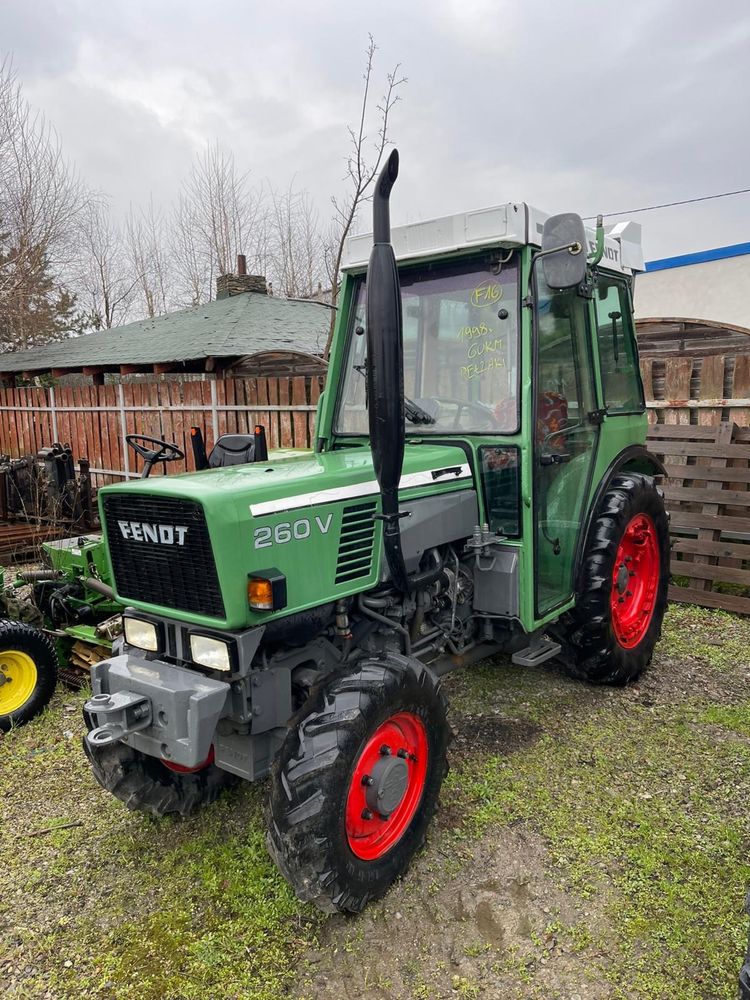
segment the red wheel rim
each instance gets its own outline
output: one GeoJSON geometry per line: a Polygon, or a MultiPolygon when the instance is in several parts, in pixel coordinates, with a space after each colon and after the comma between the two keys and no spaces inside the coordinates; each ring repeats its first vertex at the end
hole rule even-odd
{"type": "Polygon", "coordinates": [[[211,745],[208,757],[200,764],[193,767],[189,767],[161,758],[161,763],[170,770],[174,772],[190,774],[201,771],[210,765],[214,763],[215,758],[213,745],[211,745]]]}
{"type": "Polygon", "coordinates": [[[346,800],[345,825],[349,847],[358,858],[369,861],[380,858],[396,845],[407,829],[421,803],[428,767],[428,743],[426,729],[421,719],[413,713],[400,712],[387,719],[370,737],[356,760],[346,800]],[[384,815],[373,807],[373,801],[380,786],[387,782],[382,773],[388,766],[405,787],[398,802],[389,814],[384,815]]]}
{"type": "Polygon", "coordinates": [[[626,528],[618,548],[613,572],[611,600],[611,619],[616,638],[622,647],[628,649],[637,646],[647,632],[653,616],[660,575],[660,555],[657,531],[651,517],[646,514],[638,514],[631,519],[626,528]]]}

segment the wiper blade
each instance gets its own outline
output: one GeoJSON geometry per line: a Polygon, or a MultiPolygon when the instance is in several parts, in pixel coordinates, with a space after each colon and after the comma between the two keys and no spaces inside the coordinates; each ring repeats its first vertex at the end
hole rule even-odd
{"type": "Polygon", "coordinates": [[[407,397],[404,397],[404,406],[405,418],[415,424],[433,424],[436,422],[435,417],[407,397]]]}
{"type": "MultiPolygon", "coordinates": [[[[406,419],[415,424],[434,424],[437,420],[424,409],[405,396],[404,401],[404,410],[406,419]]],[[[367,367],[366,362],[361,365],[353,365],[353,368],[361,375],[366,378],[367,367]]]]}

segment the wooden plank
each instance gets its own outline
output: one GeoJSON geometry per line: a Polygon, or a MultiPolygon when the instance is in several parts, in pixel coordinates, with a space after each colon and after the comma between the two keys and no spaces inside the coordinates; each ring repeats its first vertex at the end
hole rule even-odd
{"type": "Polygon", "coordinates": [[[672,553],[687,553],[709,555],[719,558],[728,558],[746,560],[750,560],[750,543],[722,541],[707,541],[694,538],[684,538],[673,535],[671,541],[672,553]]]}
{"type": "Polygon", "coordinates": [[[684,528],[708,528],[718,532],[750,533],[750,520],[745,517],[721,516],[714,516],[707,514],[684,511],[678,508],[670,510],[672,526],[684,528]]]}
{"type": "Polygon", "coordinates": [[[708,440],[715,441],[716,433],[715,427],[711,426],[660,424],[649,427],[647,437],[649,441],[659,442],[663,439],[670,440],[693,440],[697,441],[708,440]]]}
{"type": "MultiPolygon", "coordinates": [[[[733,397],[737,399],[745,399],[750,398],[750,354],[738,355],[735,360],[734,382],[733,389],[733,397]]],[[[732,410],[732,418],[737,425],[744,427],[750,426],[750,407],[743,407],[732,410]]]]}
{"type": "MultiPolygon", "coordinates": [[[[226,378],[221,381],[224,388],[226,405],[231,406],[237,405],[236,400],[235,380],[230,378],[226,378]]],[[[230,411],[225,414],[227,433],[234,434],[238,433],[238,411],[230,411]]]]}
{"type": "MultiPolygon", "coordinates": [[[[223,379],[215,379],[217,408],[226,404],[225,383],[223,379]]],[[[226,416],[226,412],[218,409],[218,433],[219,437],[223,436],[226,432],[227,421],[226,416]]]]}
{"type": "MultiPolygon", "coordinates": [[[[750,508],[750,493],[743,491],[736,491],[713,487],[700,488],[696,487],[677,487],[669,485],[665,487],[665,495],[669,500],[716,505],[730,505],[750,508]]],[[[716,470],[709,470],[710,481],[716,481],[716,470]]]]}
{"type": "MultiPolygon", "coordinates": [[[[677,466],[665,462],[666,475],[670,478],[697,481],[704,481],[710,477],[711,470],[708,465],[702,464],[677,466]]],[[[722,471],[722,480],[726,483],[750,483],[750,469],[728,467],[722,471]]]]}
{"type": "MultiPolygon", "coordinates": [[[[308,412],[300,411],[294,413],[292,422],[295,447],[300,448],[308,448],[310,444],[308,433],[308,412]]],[[[291,379],[292,399],[292,405],[307,405],[306,377],[298,376],[291,379]]]]}
{"type": "MultiPolygon", "coordinates": [[[[724,392],[725,359],[723,355],[704,358],[702,363],[698,398],[702,400],[713,400],[721,398],[724,392]]],[[[717,426],[722,420],[722,408],[706,408],[698,410],[698,424],[706,426],[717,426]]]]}
{"type": "Polygon", "coordinates": [[[705,456],[711,458],[737,458],[750,459],[750,446],[736,443],[729,445],[714,445],[707,442],[694,443],[678,441],[662,441],[653,450],[658,454],[673,456],[705,456]]]}
{"type": "Polygon", "coordinates": [[[750,614],[750,598],[729,594],[700,591],[671,585],[668,590],[668,598],[673,601],[700,605],[706,607],[717,608],[741,614],[750,614]]]}
{"type": "MultiPolygon", "coordinates": [[[[725,423],[720,425],[715,430],[715,441],[718,446],[731,444],[733,425],[725,423]]],[[[689,585],[695,589],[708,591],[712,590],[711,581],[700,574],[690,574],[689,585]]],[[[701,528],[698,533],[699,540],[719,541],[721,533],[711,529],[701,528]]],[[[722,501],[716,503],[704,503],[702,507],[702,513],[711,516],[717,516],[720,510],[722,501]]],[[[711,558],[703,555],[688,556],[686,560],[698,564],[707,564],[711,563],[711,558]]],[[[716,472],[716,477],[706,480],[706,489],[716,488],[720,490],[723,484],[716,472]]],[[[710,469],[724,467],[728,464],[726,459],[714,457],[709,463],[710,469]]]]}
{"type": "Polygon", "coordinates": [[[688,424],[690,419],[689,411],[682,409],[669,409],[671,403],[683,403],[690,398],[690,386],[693,363],[692,358],[678,357],[668,357],[665,362],[664,400],[665,412],[665,424],[688,424]]]}
{"type": "MultiPolygon", "coordinates": [[[[267,442],[269,448],[280,448],[280,414],[276,412],[267,412],[259,411],[255,421],[264,426],[267,432],[267,442]]],[[[275,378],[257,378],[257,387],[258,405],[266,402],[273,405],[279,405],[279,390],[278,386],[279,380],[275,378]]]]}
{"type": "MultiPolygon", "coordinates": [[[[716,581],[739,584],[750,587],[750,570],[715,564],[701,564],[677,559],[672,561],[671,570],[673,576],[683,575],[689,577],[692,585],[693,580],[709,584],[716,581]]],[[[695,586],[696,590],[704,589],[695,586]]],[[[709,585],[705,590],[711,590],[709,585]]]]}
{"type": "Polygon", "coordinates": [[[215,438],[213,422],[213,415],[210,409],[212,401],[211,392],[211,382],[207,380],[197,383],[200,388],[200,395],[201,405],[210,408],[202,412],[201,421],[203,427],[204,439],[207,453],[209,455],[215,443],[215,438]]]}
{"type": "MultiPolygon", "coordinates": [[[[283,410],[279,412],[279,446],[282,448],[292,448],[294,444],[291,413],[287,410],[283,410]]],[[[279,405],[286,406],[290,404],[290,393],[291,387],[289,378],[277,378],[279,397],[279,405]]]]}
{"type": "MultiPolygon", "coordinates": [[[[321,382],[321,378],[314,374],[310,379],[310,404],[317,406],[322,391],[321,382]]],[[[309,435],[311,446],[314,446],[317,412],[308,413],[309,435]]]]}
{"type": "Polygon", "coordinates": [[[640,358],[640,366],[644,390],[645,398],[648,401],[655,401],[653,385],[653,358],[640,358]]]}

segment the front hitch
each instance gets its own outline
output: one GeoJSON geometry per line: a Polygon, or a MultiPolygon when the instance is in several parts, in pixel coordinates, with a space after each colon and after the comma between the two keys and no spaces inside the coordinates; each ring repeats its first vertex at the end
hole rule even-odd
{"type": "Polygon", "coordinates": [[[101,747],[115,742],[151,725],[152,719],[151,701],[146,697],[129,691],[121,691],[111,694],[102,693],[95,695],[84,704],[84,712],[100,718],[105,715],[106,721],[88,732],[85,738],[91,747],[101,747]]]}

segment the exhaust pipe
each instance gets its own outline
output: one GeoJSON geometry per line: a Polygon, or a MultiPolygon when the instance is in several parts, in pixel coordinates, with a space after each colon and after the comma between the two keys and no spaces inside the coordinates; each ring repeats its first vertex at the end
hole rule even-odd
{"type": "Polygon", "coordinates": [[[411,589],[402,552],[399,522],[398,488],[403,464],[405,434],[403,368],[403,341],[401,295],[395,256],[390,240],[390,224],[389,201],[391,190],[398,175],[399,158],[398,151],[393,149],[377,180],[373,200],[373,225],[374,243],[368,264],[366,314],[368,413],[373,464],[382,499],[382,514],[378,516],[384,521],[384,549],[393,584],[404,593],[411,589]]]}

